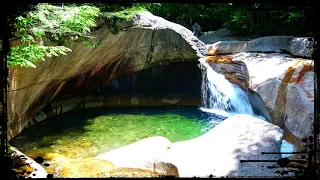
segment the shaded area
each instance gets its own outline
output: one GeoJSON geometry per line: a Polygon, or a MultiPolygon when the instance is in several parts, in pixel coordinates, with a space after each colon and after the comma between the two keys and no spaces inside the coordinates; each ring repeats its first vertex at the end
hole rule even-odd
{"type": "MultiPolygon", "coordinates": [[[[197,61],[193,63],[175,63],[168,65],[161,66],[144,70],[118,78],[108,83],[101,84],[97,86],[93,86],[95,88],[88,88],[92,86],[78,87],[68,83],[63,89],[58,97],[64,98],[70,96],[84,96],[82,95],[102,96],[106,97],[105,100],[109,97],[118,96],[128,97],[133,96],[139,96],[141,99],[151,97],[157,99],[161,99],[164,97],[181,99],[186,100],[193,97],[195,100],[194,106],[200,103],[200,94],[201,72],[197,65],[197,61]]],[[[74,80],[70,80],[70,82],[75,82],[79,83],[79,79],[75,78],[74,80]]],[[[97,79],[103,79],[109,77],[101,77],[97,79]]],[[[128,99],[129,103],[132,99],[128,99]]]]}

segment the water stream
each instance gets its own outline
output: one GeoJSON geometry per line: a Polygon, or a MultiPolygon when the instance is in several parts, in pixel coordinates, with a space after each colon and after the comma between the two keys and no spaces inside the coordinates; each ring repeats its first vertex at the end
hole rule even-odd
{"type": "MultiPolygon", "coordinates": [[[[253,110],[248,98],[247,94],[239,87],[231,83],[222,75],[213,70],[213,69],[204,58],[200,58],[199,60],[202,71],[202,86],[201,84],[202,105],[203,106],[199,109],[212,115],[212,117],[209,116],[208,118],[213,125],[213,127],[220,123],[222,119],[223,120],[233,115],[238,114],[248,114],[252,116],[260,119],[266,122],[266,118],[262,116],[254,114],[253,110]],[[217,119],[217,115],[223,116],[221,117],[223,118],[217,119]]],[[[281,152],[291,152],[295,151],[294,145],[284,140],[283,139],[281,148],[281,152]]],[[[282,154],[282,157],[288,157],[292,156],[292,154],[282,154]]]]}
{"type": "Polygon", "coordinates": [[[212,113],[221,115],[227,117],[234,114],[248,114],[254,116],[256,116],[253,111],[247,95],[243,90],[236,85],[232,84],[221,74],[219,74],[213,70],[210,66],[205,60],[206,59],[200,58],[200,64],[204,72],[203,71],[202,89],[201,87],[202,93],[202,105],[201,110],[212,113]]]}

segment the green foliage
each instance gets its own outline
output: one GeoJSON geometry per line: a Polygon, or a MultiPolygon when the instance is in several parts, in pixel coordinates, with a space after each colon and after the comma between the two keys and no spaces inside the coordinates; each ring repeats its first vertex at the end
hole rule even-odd
{"type": "Polygon", "coordinates": [[[135,6],[142,7],[154,14],[162,17],[166,19],[180,24],[186,27],[186,28],[190,28],[196,22],[202,26],[204,31],[214,30],[223,27],[227,27],[231,29],[238,29],[247,28],[248,24],[247,14],[247,10],[246,6],[237,4],[229,3],[206,4],[200,3],[151,3],[136,3],[135,6]]]}
{"type": "Polygon", "coordinates": [[[155,15],[160,16],[168,20],[182,25],[189,29],[196,22],[201,25],[204,31],[213,31],[222,28],[226,28],[232,31],[236,35],[255,35],[259,36],[264,35],[287,35],[291,33],[306,31],[310,25],[310,17],[308,18],[306,11],[296,10],[300,8],[297,5],[289,7],[290,11],[265,11],[262,9],[283,8],[287,8],[289,4],[249,3],[136,3],[133,5],[143,7],[155,15]]]}
{"type": "Polygon", "coordinates": [[[11,48],[10,56],[8,56],[8,66],[10,67],[17,66],[26,67],[30,67],[37,68],[34,64],[36,61],[41,60],[45,61],[44,60],[45,57],[49,57],[62,55],[66,55],[66,51],[67,52],[72,50],[68,48],[63,46],[43,46],[36,44],[32,45],[22,45],[16,46],[11,48]]]}
{"type": "Polygon", "coordinates": [[[299,21],[303,21],[304,15],[304,11],[300,11],[296,12],[291,12],[288,17],[286,23],[291,24],[295,23],[299,21]]]}
{"type": "Polygon", "coordinates": [[[104,12],[102,15],[102,17],[108,21],[108,24],[111,32],[115,34],[117,34],[119,31],[119,26],[122,21],[126,20],[130,20],[135,17],[135,16],[138,12],[146,10],[144,7],[138,6],[136,7],[131,7],[120,11],[114,12],[104,12]]]}
{"type": "MultiPolygon", "coordinates": [[[[231,12],[224,26],[231,30],[235,30],[235,31],[243,29],[247,29],[250,23],[247,16],[248,12],[248,10],[245,6],[241,6],[239,7],[235,7],[231,12]]],[[[233,4],[229,4],[227,5],[233,6],[233,4]]]]}
{"type": "Polygon", "coordinates": [[[7,154],[9,157],[13,157],[12,156],[14,153],[13,146],[12,146],[8,143],[7,142],[8,149],[7,154]]]}
{"type": "Polygon", "coordinates": [[[70,40],[77,40],[86,41],[90,38],[89,34],[91,28],[96,26],[95,22],[95,18],[99,16],[100,11],[97,7],[85,5],[77,6],[73,5],[67,6],[55,6],[47,4],[38,4],[35,11],[29,12],[25,17],[21,16],[17,17],[14,26],[16,30],[13,35],[19,40],[25,43],[25,44],[12,47],[8,57],[8,66],[11,67],[15,66],[36,67],[34,63],[39,60],[44,60],[45,57],[64,55],[72,49],[62,46],[45,46],[37,44],[35,39],[41,40],[44,36],[45,37],[52,41],[59,43],[67,42],[70,40]]]}

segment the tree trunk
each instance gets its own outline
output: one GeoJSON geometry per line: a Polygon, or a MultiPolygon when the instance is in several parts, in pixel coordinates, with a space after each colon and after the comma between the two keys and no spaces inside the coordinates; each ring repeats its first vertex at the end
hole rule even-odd
{"type": "Polygon", "coordinates": [[[264,34],[268,32],[270,32],[270,26],[271,28],[269,13],[266,9],[270,8],[270,4],[264,3],[255,3],[253,6],[253,10],[249,12],[248,17],[249,15],[250,27],[249,29],[251,33],[259,35],[264,34]]]}

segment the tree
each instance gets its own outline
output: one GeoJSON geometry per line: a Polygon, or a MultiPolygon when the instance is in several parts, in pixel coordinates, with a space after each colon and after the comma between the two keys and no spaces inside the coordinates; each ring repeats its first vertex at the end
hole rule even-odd
{"type": "Polygon", "coordinates": [[[16,18],[13,26],[15,30],[13,34],[15,38],[21,42],[11,48],[8,58],[8,67],[18,66],[25,67],[36,67],[34,63],[39,60],[44,60],[45,57],[49,57],[62,55],[66,55],[66,52],[71,51],[71,49],[62,45],[71,40],[78,40],[85,41],[90,38],[89,34],[91,28],[96,26],[95,22],[95,18],[99,16],[100,11],[97,7],[86,5],[80,5],[56,6],[48,4],[37,4],[34,11],[28,12],[25,16],[21,15],[16,18]],[[48,46],[39,43],[45,39],[47,39],[53,42],[56,42],[56,45],[48,46]]]}

